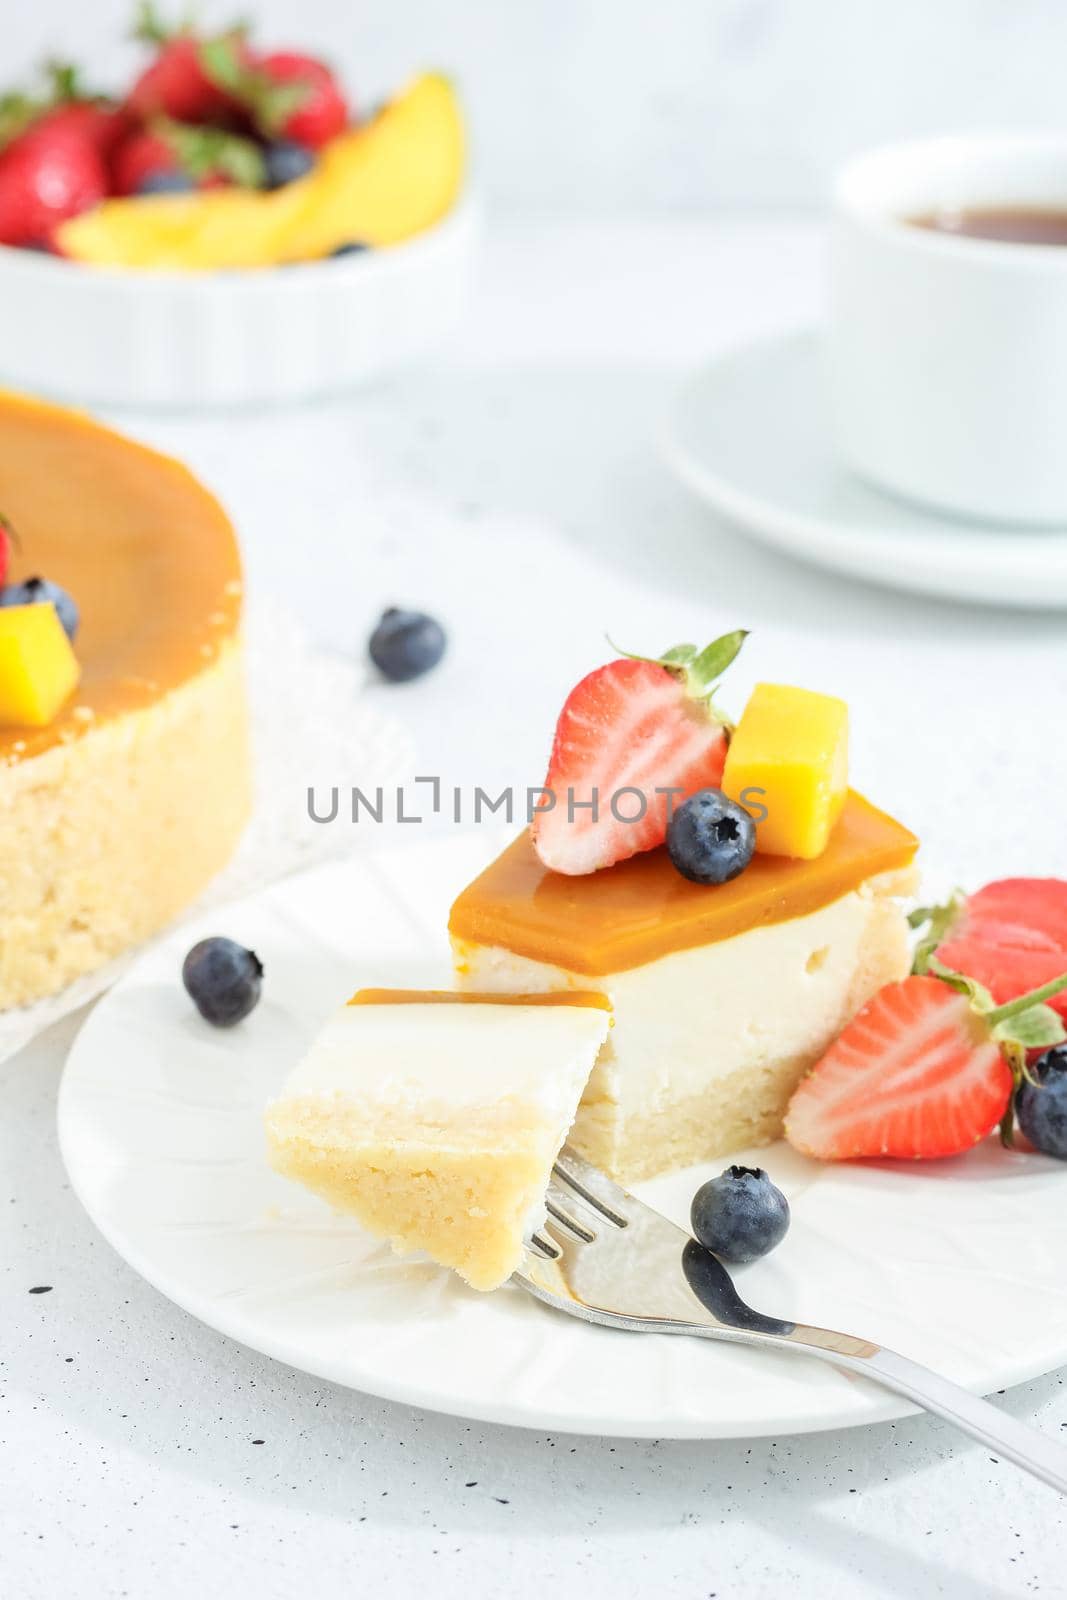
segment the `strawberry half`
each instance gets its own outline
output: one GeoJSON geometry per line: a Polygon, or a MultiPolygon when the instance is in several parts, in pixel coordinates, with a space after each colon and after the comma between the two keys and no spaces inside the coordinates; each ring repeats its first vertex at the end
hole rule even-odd
{"type": "Polygon", "coordinates": [[[960,1154],[985,1138],[1000,1121],[1008,1130],[1013,1087],[1024,1071],[1026,1051],[1061,1041],[1067,1034],[1058,1015],[1042,1002],[1067,988],[1067,973],[999,1008],[981,985],[930,958],[930,972],[887,985],[864,1006],[793,1094],[785,1118],[786,1139],[800,1152],[826,1160],[877,1157],[928,1159],[960,1154]]]}
{"type": "Polygon", "coordinates": [[[718,680],[740,650],[747,632],[738,629],[699,651],[692,645],[677,646],[657,659],[627,656],[594,670],[571,691],[558,720],[541,802],[532,825],[533,846],[544,865],[564,875],[585,875],[663,844],[672,811],[692,792],[720,784],[728,745],[728,725],[712,703],[718,680]]]}
{"type": "MultiPolygon", "coordinates": [[[[931,932],[925,948],[933,948],[939,961],[950,968],[966,972],[989,990],[997,1004],[1005,1003],[1048,981],[1067,967],[1067,882],[1052,878],[1012,878],[991,883],[965,899],[915,914],[912,922],[927,921],[931,932]]],[[[1067,1019],[1067,994],[1061,994],[1052,1001],[1053,1008],[1067,1019]]]]}

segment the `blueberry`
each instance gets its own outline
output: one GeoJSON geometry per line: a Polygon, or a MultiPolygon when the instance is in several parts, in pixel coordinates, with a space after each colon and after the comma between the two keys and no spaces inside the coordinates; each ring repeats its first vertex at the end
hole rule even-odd
{"type": "Polygon", "coordinates": [[[1067,1045],[1060,1045],[1045,1052],[1030,1069],[1036,1083],[1031,1083],[1024,1078],[1016,1094],[1015,1109],[1020,1128],[1032,1145],[1044,1154],[1067,1161],[1067,1045]]]}
{"type": "Polygon", "coordinates": [[[717,789],[709,788],[697,792],[680,805],[669,822],[667,833],[667,849],[673,865],[686,878],[701,884],[716,885],[726,883],[737,876],[748,866],[755,848],[755,824],[749,813],[717,789]]]}
{"type": "Polygon", "coordinates": [[[383,614],[370,639],[369,650],[372,661],[386,678],[395,682],[409,681],[429,671],[440,661],[446,647],[446,636],[439,623],[426,614],[389,607],[383,614]]]}
{"type": "Polygon", "coordinates": [[[204,1018],[215,1026],[228,1027],[240,1021],[252,1011],[260,999],[263,966],[254,952],[225,937],[216,936],[200,940],[186,955],[182,969],[184,986],[204,1018]]]}
{"type": "Polygon", "coordinates": [[[311,152],[303,146],[291,140],[278,140],[267,145],[263,151],[265,174],[265,187],[271,190],[277,189],[307,175],[314,167],[315,161],[311,152]]]}
{"type": "Polygon", "coordinates": [[[134,193],[138,196],[147,196],[157,194],[180,193],[192,191],[197,187],[194,179],[184,172],[176,170],[161,170],[147,174],[138,184],[134,193]]]}
{"type": "Polygon", "coordinates": [[[39,577],[33,577],[7,586],[0,592],[0,606],[17,606],[50,602],[54,605],[61,623],[69,638],[73,641],[78,630],[80,618],[78,608],[71,596],[58,585],[39,577]]]}
{"type": "Polygon", "coordinates": [[[703,1184],[694,1197],[691,1209],[692,1230],[698,1241],[724,1261],[733,1264],[750,1262],[766,1254],[778,1245],[789,1229],[790,1213],[788,1201],[763,1170],[732,1165],[718,1177],[703,1184]]]}
{"type": "Polygon", "coordinates": [[[350,241],[340,245],[330,252],[332,259],[365,252],[371,248],[367,243],[356,241],[350,241]]]}

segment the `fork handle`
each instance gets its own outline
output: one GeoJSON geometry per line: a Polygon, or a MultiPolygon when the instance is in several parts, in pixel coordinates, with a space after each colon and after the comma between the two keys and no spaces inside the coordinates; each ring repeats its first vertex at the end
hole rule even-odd
{"type": "Polygon", "coordinates": [[[884,1347],[812,1327],[798,1327],[789,1335],[769,1338],[767,1342],[779,1346],[785,1342],[842,1368],[859,1373],[943,1418],[1047,1484],[1067,1496],[1067,1448],[927,1368],[884,1347]]]}

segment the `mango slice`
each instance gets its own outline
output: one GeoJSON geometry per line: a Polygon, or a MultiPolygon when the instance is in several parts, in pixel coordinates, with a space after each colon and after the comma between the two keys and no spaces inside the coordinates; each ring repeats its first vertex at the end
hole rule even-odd
{"type": "Polygon", "coordinates": [[[342,134],[326,146],[309,176],[271,192],[238,189],[108,200],[57,228],[56,245],[64,256],[94,265],[146,269],[193,271],[260,268],[325,257],[342,244],[357,242],[377,247],[399,243],[434,225],[453,207],[463,182],[465,139],[461,110],[451,82],[437,74],[423,74],[367,123],[342,134]]]}
{"type": "Polygon", "coordinates": [[[343,244],[355,241],[378,247],[400,243],[439,222],[454,205],[461,187],[465,161],[465,132],[459,104],[451,82],[439,74],[426,74],[380,112],[373,122],[339,136],[326,147],[310,180],[316,188],[314,203],[305,206],[295,226],[285,234],[281,259],[289,262],[324,257],[343,244]]]}
{"type": "Polygon", "coordinates": [[[40,603],[0,608],[0,725],[43,727],[49,724],[75,688],[80,678],[80,669],[67,635],[52,603],[40,603]]]}
{"type": "Polygon", "coordinates": [[[747,808],[757,820],[757,851],[764,854],[810,860],[823,854],[844,805],[848,787],[848,707],[841,699],[792,686],[763,683],[757,684],[733,735],[726,760],[722,786],[725,794],[747,808]]]}

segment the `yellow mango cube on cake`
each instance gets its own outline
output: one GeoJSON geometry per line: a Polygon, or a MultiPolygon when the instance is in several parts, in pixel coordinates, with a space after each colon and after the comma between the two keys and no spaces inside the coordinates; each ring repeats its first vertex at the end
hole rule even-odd
{"type": "Polygon", "coordinates": [[[749,810],[756,819],[756,848],[759,853],[812,860],[823,853],[843,807],[848,788],[848,707],[841,699],[794,686],[762,683],[756,686],[731,739],[723,776],[723,792],[749,810]]]}
{"type": "Polygon", "coordinates": [[[35,603],[18,606],[0,607],[0,725],[43,727],[51,723],[78,683],[81,670],[53,603],[35,603]]]}

